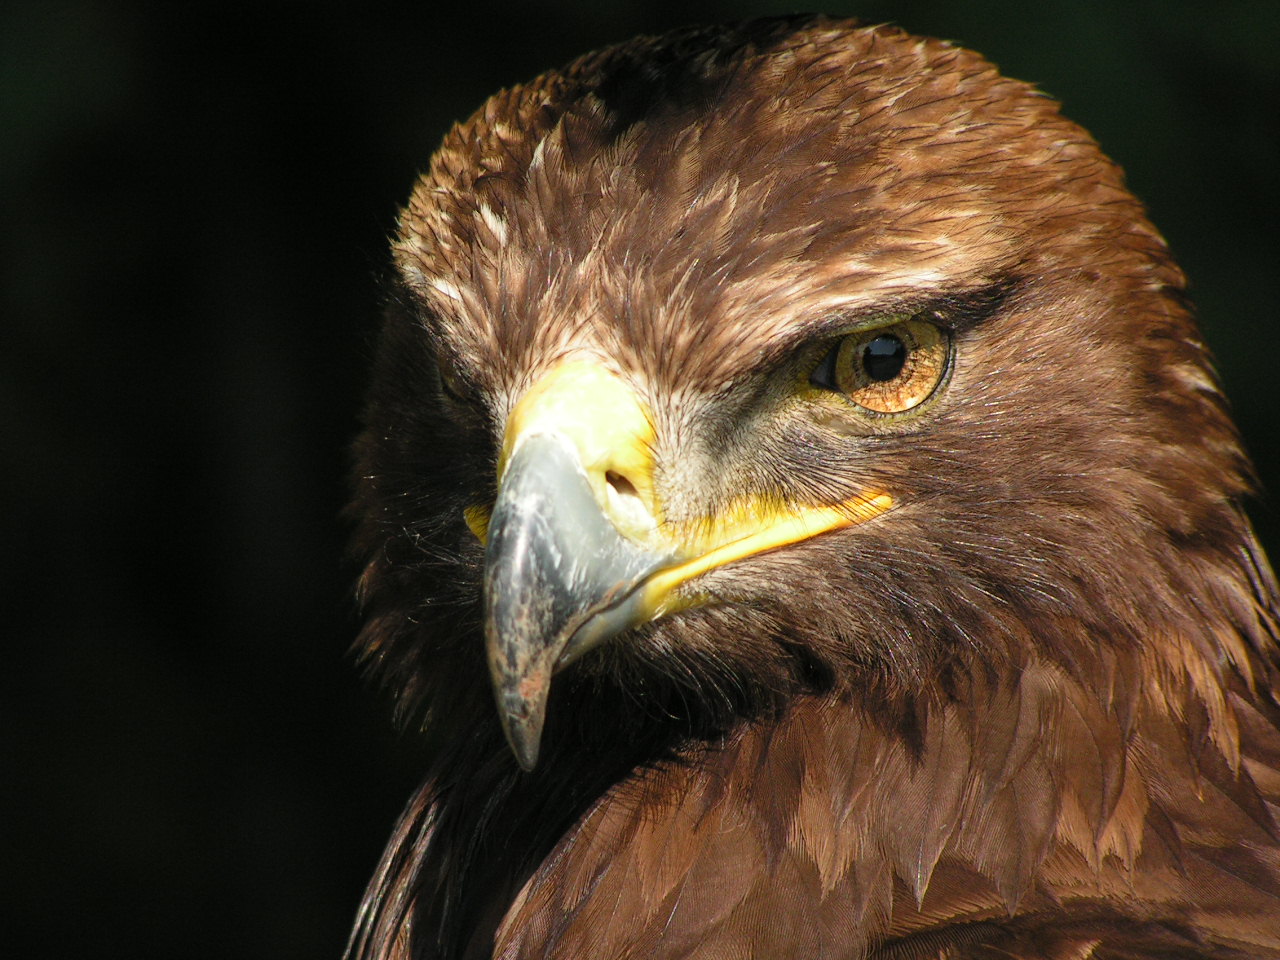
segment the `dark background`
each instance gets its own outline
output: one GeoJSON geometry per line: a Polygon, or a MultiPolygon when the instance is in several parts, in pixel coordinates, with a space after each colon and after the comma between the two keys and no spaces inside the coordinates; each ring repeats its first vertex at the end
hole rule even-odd
{"type": "MultiPolygon", "coordinates": [[[[393,733],[387,703],[359,680],[346,652],[357,628],[343,552],[345,473],[378,306],[377,279],[398,205],[446,128],[492,92],[604,43],[685,23],[790,10],[790,3],[366,3],[169,3],[33,0],[0,9],[0,470],[3,624],[3,855],[8,945],[30,931],[44,956],[336,958],[394,816],[415,782],[415,743],[393,733]]],[[[1120,160],[1192,279],[1204,326],[1265,482],[1280,485],[1275,307],[1280,260],[1277,160],[1280,155],[1280,3],[1262,2],[900,2],[833,3],[827,8],[955,39],[984,52],[1010,74],[1042,84],[1120,160]]],[[[1263,506],[1254,512],[1268,542],[1278,543],[1276,518],[1263,506]]]]}

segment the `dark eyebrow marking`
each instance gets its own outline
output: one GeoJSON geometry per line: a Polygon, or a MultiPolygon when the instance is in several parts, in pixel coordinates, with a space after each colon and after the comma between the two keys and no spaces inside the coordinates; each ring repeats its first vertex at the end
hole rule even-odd
{"type": "Polygon", "coordinates": [[[768,344],[760,353],[754,368],[761,372],[773,368],[807,345],[854,331],[878,321],[913,318],[929,319],[954,332],[961,332],[977,327],[996,314],[1022,285],[1022,277],[1008,276],[973,289],[958,292],[946,291],[925,292],[917,296],[882,302],[852,311],[843,311],[826,315],[812,322],[797,324],[794,330],[768,344]]]}

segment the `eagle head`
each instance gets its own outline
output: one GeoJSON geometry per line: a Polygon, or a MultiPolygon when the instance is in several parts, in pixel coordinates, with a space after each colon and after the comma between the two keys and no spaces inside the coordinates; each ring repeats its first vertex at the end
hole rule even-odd
{"type": "MultiPolygon", "coordinates": [[[[437,758],[420,811],[500,788],[523,798],[526,877],[576,816],[637,771],[687,763],[810,702],[844,711],[922,764],[952,715],[971,755],[1002,770],[1014,745],[1042,736],[1062,758],[1075,747],[1051,733],[1064,715],[1107,734],[1078,833],[1103,829],[1127,795],[1114,775],[1147,715],[1198,724],[1198,739],[1239,768],[1239,728],[1220,690],[1270,676],[1273,585],[1240,507],[1251,475],[1184,296],[1184,278],[1115,166],[1054,102],[963,49],[889,28],[797,18],[688,30],[613,46],[495,96],[445,137],[400,217],[388,307],[357,456],[357,550],[363,560],[364,654],[424,726],[437,758]],[[1163,706],[1140,708],[1151,687],[1163,706]]],[[[462,812],[474,844],[413,867],[409,853],[383,869],[446,889],[494,835],[496,817],[462,812]]],[[[1041,809],[1035,847],[994,884],[1014,903],[1061,828],[1058,807],[1041,809]]],[[[455,925],[502,913],[474,905],[455,925]]],[[[922,898],[929,870],[906,879],[922,898]]]]}

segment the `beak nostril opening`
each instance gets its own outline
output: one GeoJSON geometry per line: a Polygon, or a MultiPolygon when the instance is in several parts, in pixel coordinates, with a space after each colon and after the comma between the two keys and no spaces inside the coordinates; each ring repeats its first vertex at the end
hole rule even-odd
{"type": "Polygon", "coordinates": [[[610,485],[617,494],[626,497],[639,497],[638,491],[632,482],[622,474],[610,470],[605,473],[606,482],[610,485]]]}

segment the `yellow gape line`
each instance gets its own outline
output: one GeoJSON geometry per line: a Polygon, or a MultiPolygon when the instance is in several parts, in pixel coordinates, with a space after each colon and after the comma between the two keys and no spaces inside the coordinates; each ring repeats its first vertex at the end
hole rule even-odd
{"type": "Polygon", "coordinates": [[[645,606],[650,610],[650,618],[655,618],[685,605],[674,599],[674,591],[682,583],[730,562],[811,538],[822,533],[864,523],[890,510],[895,502],[889,494],[877,494],[863,498],[854,498],[838,506],[800,507],[790,514],[776,513],[761,517],[757,529],[735,539],[730,539],[680,564],[663,569],[652,576],[643,586],[645,606]]]}

